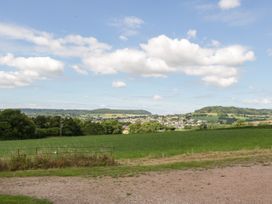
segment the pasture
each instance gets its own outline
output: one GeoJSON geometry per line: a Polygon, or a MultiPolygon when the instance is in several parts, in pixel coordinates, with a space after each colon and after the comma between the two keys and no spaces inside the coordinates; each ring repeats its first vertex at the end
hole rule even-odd
{"type": "Polygon", "coordinates": [[[146,157],[154,158],[159,157],[167,157],[181,154],[202,153],[217,151],[233,151],[242,150],[265,149],[272,149],[272,129],[230,129],[228,130],[211,130],[199,131],[177,132],[171,132],[147,134],[115,135],[89,136],[65,137],[55,137],[43,139],[24,140],[4,141],[0,141],[0,156],[2,157],[7,156],[18,149],[23,149],[27,153],[35,153],[36,148],[47,148],[51,149],[58,148],[83,148],[83,149],[91,152],[103,147],[113,147],[113,154],[116,159],[130,159],[146,157]]]}

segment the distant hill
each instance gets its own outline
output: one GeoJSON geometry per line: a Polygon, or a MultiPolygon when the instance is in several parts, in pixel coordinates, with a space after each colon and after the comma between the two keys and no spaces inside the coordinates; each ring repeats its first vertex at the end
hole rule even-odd
{"type": "Polygon", "coordinates": [[[214,106],[208,106],[195,111],[195,113],[215,113],[232,114],[238,114],[255,115],[272,115],[272,109],[260,109],[246,108],[232,107],[214,106]]]}
{"type": "Polygon", "coordinates": [[[145,110],[137,110],[117,109],[101,109],[87,110],[83,110],[65,109],[31,109],[25,108],[20,110],[26,114],[31,116],[42,115],[62,115],[77,116],[91,114],[99,115],[100,114],[122,114],[141,115],[151,115],[151,112],[149,112],[145,110]]]}

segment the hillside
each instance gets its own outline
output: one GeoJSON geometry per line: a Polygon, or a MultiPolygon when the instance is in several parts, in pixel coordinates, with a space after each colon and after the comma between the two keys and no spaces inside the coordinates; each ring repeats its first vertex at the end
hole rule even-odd
{"type": "Polygon", "coordinates": [[[85,110],[65,109],[21,109],[22,112],[30,116],[43,115],[61,115],[78,116],[92,114],[96,115],[103,114],[122,114],[141,115],[150,115],[151,113],[145,110],[138,110],[118,109],[103,109],[85,110]]]}
{"type": "Polygon", "coordinates": [[[208,113],[231,114],[237,114],[254,115],[272,115],[272,110],[270,109],[260,109],[246,108],[232,107],[214,106],[208,106],[195,111],[195,113],[208,113]]]}

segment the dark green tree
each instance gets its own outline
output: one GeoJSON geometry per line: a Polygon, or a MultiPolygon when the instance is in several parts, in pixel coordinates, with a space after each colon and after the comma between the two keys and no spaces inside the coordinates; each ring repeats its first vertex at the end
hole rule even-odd
{"type": "Polygon", "coordinates": [[[6,109],[1,112],[0,113],[0,138],[3,139],[21,139],[34,138],[35,136],[35,125],[31,118],[30,118],[24,114],[19,110],[6,109]]]}
{"type": "Polygon", "coordinates": [[[82,135],[82,132],[81,127],[79,121],[69,117],[67,117],[61,120],[61,134],[64,136],[77,136],[82,135]]]}
{"type": "Polygon", "coordinates": [[[107,134],[121,134],[122,132],[122,124],[120,123],[116,120],[106,120],[102,122],[101,125],[102,125],[104,129],[104,133],[107,134]]]}
{"type": "Polygon", "coordinates": [[[82,130],[83,128],[83,133],[86,135],[98,135],[105,134],[104,129],[104,128],[100,123],[96,123],[91,121],[86,121],[83,125],[82,130]]]}

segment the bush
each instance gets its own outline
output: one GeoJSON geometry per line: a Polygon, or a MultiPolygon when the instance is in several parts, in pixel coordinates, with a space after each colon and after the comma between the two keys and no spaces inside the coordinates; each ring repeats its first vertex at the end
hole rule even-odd
{"type": "Polygon", "coordinates": [[[32,167],[32,163],[29,157],[28,159],[26,155],[18,155],[16,156],[12,156],[9,162],[8,164],[7,162],[8,169],[12,171],[17,170],[23,170],[30,169],[32,167]]]}
{"type": "Polygon", "coordinates": [[[9,169],[7,162],[1,159],[0,160],[0,171],[5,171],[9,169]]]}
{"type": "Polygon", "coordinates": [[[73,154],[69,155],[59,155],[61,156],[55,155],[44,154],[42,155],[37,155],[33,157],[29,157],[26,155],[19,155],[13,156],[8,160],[0,160],[0,171],[8,171],[6,170],[14,171],[18,170],[39,169],[59,168],[70,167],[83,167],[106,166],[111,166],[117,164],[112,156],[103,154],[103,155],[94,154],[94,155],[73,154]]]}

